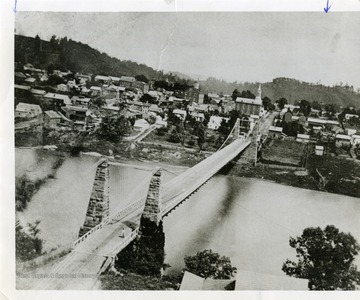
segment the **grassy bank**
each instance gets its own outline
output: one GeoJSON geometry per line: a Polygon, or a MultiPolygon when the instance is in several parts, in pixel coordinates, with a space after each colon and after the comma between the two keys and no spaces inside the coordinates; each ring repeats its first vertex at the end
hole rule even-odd
{"type": "MultiPolygon", "coordinates": [[[[226,166],[221,173],[234,176],[260,178],[282,184],[309,189],[341,194],[356,197],[360,197],[360,167],[358,162],[329,154],[320,157],[313,154],[309,155],[307,163],[307,172],[299,172],[296,168],[305,163],[306,149],[304,144],[297,143],[296,141],[282,141],[276,140],[266,145],[262,150],[262,156],[261,163],[256,166],[244,164],[239,160],[238,163],[226,166]],[[327,179],[325,185],[320,183],[318,171],[327,179]]],[[[84,151],[95,151],[105,155],[109,155],[109,150],[112,150],[116,158],[122,160],[136,160],[150,162],[160,162],[173,165],[177,165],[191,167],[212,154],[211,152],[202,152],[180,147],[146,143],[140,143],[132,146],[130,143],[122,142],[115,144],[107,142],[93,142],[87,144],[84,151]]]]}
{"type": "Polygon", "coordinates": [[[274,166],[260,163],[256,166],[245,165],[240,163],[235,164],[232,168],[223,168],[222,173],[227,175],[234,176],[258,178],[267,180],[281,184],[302,188],[339,194],[355,197],[360,197],[360,166],[357,162],[339,157],[327,156],[321,157],[313,155],[309,156],[307,172],[299,171],[295,168],[293,169],[280,165],[274,166]],[[319,176],[316,170],[319,170],[322,175],[326,180],[325,185],[321,184],[319,176]]]}

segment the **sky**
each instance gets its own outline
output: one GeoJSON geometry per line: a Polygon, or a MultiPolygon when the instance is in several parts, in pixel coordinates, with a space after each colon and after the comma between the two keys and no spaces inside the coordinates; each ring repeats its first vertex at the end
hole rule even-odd
{"type": "Polygon", "coordinates": [[[288,77],[310,82],[331,85],[342,82],[360,89],[360,12],[335,12],[326,14],[321,12],[148,12],[95,13],[81,12],[74,13],[56,12],[17,12],[15,22],[16,33],[28,36],[38,35],[47,41],[53,35],[70,38],[79,41],[119,59],[136,61],[157,69],[180,72],[204,79],[208,77],[213,77],[233,82],[266,82],[278,77],[288,77]]]}

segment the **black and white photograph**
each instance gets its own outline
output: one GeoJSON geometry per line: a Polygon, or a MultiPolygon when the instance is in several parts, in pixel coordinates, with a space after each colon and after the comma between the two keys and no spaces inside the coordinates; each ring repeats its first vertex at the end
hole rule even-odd
{"type": "Polygon", "coordinates": [[[152,291],[227,291],[342,291],[357,291],[360,287],[360,12],[335,11],[335,1],[324,1],[317,11],[123,11],[117,12],[85,11],[16,11],[13,38],[13,98],[11,103],[14,144],[14,198],[10,201],[14,211],[15,257],[15,290],[152,291]]]}

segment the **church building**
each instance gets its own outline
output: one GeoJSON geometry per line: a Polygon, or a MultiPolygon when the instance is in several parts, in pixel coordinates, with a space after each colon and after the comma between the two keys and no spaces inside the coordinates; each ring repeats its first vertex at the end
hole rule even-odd
{"type": "Polygon", "coordinates": [[[248,116],[253,115],[260,116],[262,104],[261,93],[261,84],[260,84],[258,89],[256,98],[254,99],[247,98],[237,97],[235,103],[235,108],[236,110],[241,112],[241,114],[248,115],[248,116]]]}

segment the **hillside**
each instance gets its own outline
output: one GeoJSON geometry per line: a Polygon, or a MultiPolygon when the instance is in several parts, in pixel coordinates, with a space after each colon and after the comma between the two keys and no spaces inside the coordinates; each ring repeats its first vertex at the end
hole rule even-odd
{"type": "MultiPolygon", "coordinates": [[[[310,102],[316,101],[320,103],[322,102],[326,104],[337,104],[345,107],[350,106],[360,107],[360,94],[353,91],[352,87],[346,86],[336,86],[332,87],[300,81],[295,79],[283,78],[276,78],[271,82],[262,83],[262,97],[268,97],[274,101],[283,97],[289,100],[289,103],[294,103],[297,101],[306,100],[310,102]]],[[[234,89],[238,89],[239,91],[248,90],[255,94],[259,86],[259,82],[251,83],[247,82],[243,83],[231,83],[213,78],[209,78],[205,81],[200,81],[200,87],[204,93],[213,92],[222,93],[231,95],[234,89]]]]}
{"type": "Polygon", "coordinates": [[[108,56],[106,53],[102,53],[97,50],[92,48],[88,45],[65,38],[57,39],[54,37],[49,41],[40,40],[40,38],[35,38],[17,35],[15,35],[15,61],[24,63],[28,62],[40,68],[46,69],[49,64],[54,64],[56,69],[64,71],[70,70],[74,72],[82,72],[86,73],[119,76],[125,75],[132,76],[143,74],[148,78],[162,78],[164,74],[145,65],[130,61],[122,61],[116,58],[108,56]]]}
{"type": "MultiPolygon", "coordinates": [[[[172,81],[187,81],[190,85],[194,83],[190,76],[177,72],[170,72],[166,75],[161,71],[157,71],[148,66],[127,60],[123,61],[108,55],[92,48],[88,45],[65,38],[58,39],[54,36],[50,41],[43,41],[38,37],[34,38],[25,36],[15,35],[15,61],[24,63],[28,62],[46,70],[49,64],[54,64],[56,69],[64,71],[70,70],[74,72],[81,72],[102,75],[120,76],[125,75],[129,76],[144,75],[149,79],[162,80],[168,79],[172,81]]],[[[276,78],[271,82],[262,83],[262,97],[268,97],[274,101],[282,97],[287,98],[291,104],[304,99],[310,102],[316,101],[320,103],[341,105],[345,107],[350,106],[360,107],[360,94],[353,91],[353,88],[347,85],[330,87],[319,84],[314,84],[287,78],[276,78]]],[[[236,88],[240,91],[245,90],[249,90],[256,95],[259,82],[231,83],[213,78],[209,78],[205,81],[200,81],[200,86],[202,93],[206,93],[213,92],[218,93],[231,94],[236,88]]]]}

